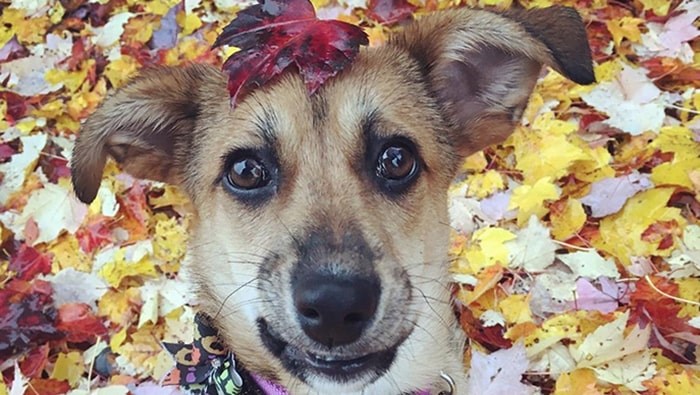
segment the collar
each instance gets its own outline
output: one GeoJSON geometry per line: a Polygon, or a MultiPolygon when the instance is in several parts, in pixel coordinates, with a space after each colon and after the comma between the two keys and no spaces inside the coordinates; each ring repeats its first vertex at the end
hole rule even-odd
{"type": "MultiPolygon", "coordinates": [[[[233,353],[228,350],[220,340],[217,332],[211,324],[209,317],[202,313],[197,313],[195,317],[195,326],[193,343],[189,344],[179,343],[163,343],[164,348],[175,358],[175,366],[164,378],[163,385],[177,385],[192,394],[201,395],[289,395],[285,388],[263,377],[246,371],[237,365],[233,353]]],[[[440,376],[445,380],[450,390],[441,392],[440,395],[451,395],[455,393],[455,384],[450,376],[441,371],[440,376]]],[[[413,395],[431,395],[430,390],[421,390],[413,395]]]]}

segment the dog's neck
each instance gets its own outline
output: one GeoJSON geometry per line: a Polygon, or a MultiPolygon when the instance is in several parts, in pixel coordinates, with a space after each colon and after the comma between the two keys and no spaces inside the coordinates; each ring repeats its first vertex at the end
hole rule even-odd
{"type": "MultiPolygon", "coordinates": [[[[249,372],[244,367],[237,364],[233,353],[225,348],[219,338],[216,330],[210,323],[210,319],[205,315],[200,313],[195,316],[195,332],[193,344],[180,344],[164,343],[165,348],[173,355],[176,365],[163,381],[165,385],[178,385],[188,390],[193,390],[198,393],[210,395],[290,395],[283,386],[253,372],[249,372]]],[[[454,385],[451,378],[444,374],[440,376],[446,381],[450,389],[439,393],[449,395],[454,393],[454,385]]],[[[431,395],[431,390],[421,390],[408,394],[402,395],[431,395]]]]}

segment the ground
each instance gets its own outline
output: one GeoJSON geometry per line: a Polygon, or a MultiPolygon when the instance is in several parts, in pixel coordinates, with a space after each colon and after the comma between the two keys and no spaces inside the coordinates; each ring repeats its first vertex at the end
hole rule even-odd
{"type": "MultiPolygon", "coordinates": [[[[551,70],[540,79],[521,123],[509,141],[469,157],[449,195],[453,230],[451,254],[459,321],[470,338],[464,364],[471,367],[469,393],[646,394],[700,394],[700,222],[700,45],[698,25],[700,2],[673,0],[413,0],[406,1],[315,0],[320,16],[361,24],[377,46],[404,20],[436,9],[461,5],[542,7],[553,4],[574,5],[585,19],[594,57],[597,84],[578,87],[551,70]]],[[[0,232],[0,394],[177,394],[179,390],[158,384],[173,363],[160,341],[190,341],[193,313],[177,276],[187,232],[189,207],[186,199],[173,186],[133,179],[109,163],[96,201],[87,207],[72,196],[69,167],[71,147],[81,124],[106,95],[144,67],[199,62],[218,64],[235,49],[210,49],[220,30],[250,1],[220,0],[115,0],[16,0],[3,3],[0,27],[0,232]]]]}

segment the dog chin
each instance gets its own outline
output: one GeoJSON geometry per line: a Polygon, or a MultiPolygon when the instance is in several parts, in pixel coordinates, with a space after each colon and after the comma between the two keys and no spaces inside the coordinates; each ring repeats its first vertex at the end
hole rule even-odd
{"type": "Polygon", "coordinates": [[[393,363],[399,346],[406,339],[403,338],[391,347],[381,350],[362,355],[343,356],[327,352],[323,353],[317,353],[302,349],[291,344],[273,332],[264,319],[258,319],[258,326],[259,335],[264,345],[275,357],[279,359],[286,370],[316,390],[325,393],[337,392],[346,393],[360,391],[381,377],[387,372],[393,363]]]}

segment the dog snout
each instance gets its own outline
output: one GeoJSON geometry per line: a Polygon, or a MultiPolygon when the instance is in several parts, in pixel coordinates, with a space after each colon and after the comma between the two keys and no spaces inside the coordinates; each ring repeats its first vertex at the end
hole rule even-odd
{"type": "Polygon", "coordinates": [[[312,339],[328,347],[338,346],[351,343],[360,338],[363,332],[372,321],[376,312],[380,296],[380,288],[378,279],[370,276],[350,275],[331,275],[314,272],[298,275],[292,284],[294,303],[298,319],[304,332],[312,339]]]}

